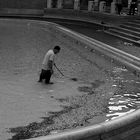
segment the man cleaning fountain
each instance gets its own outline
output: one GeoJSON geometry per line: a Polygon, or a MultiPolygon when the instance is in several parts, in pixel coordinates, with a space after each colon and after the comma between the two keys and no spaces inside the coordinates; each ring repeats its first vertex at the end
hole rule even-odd
{"type": "Polygon", "coordinates": [[[59,46],[55,46],[54,48],[49,50],[46,54],[43,60],[42,65],[42,69],[40,75],[38,83],[39,82],[43,82],[41,81],[45,80],[45,83],[48,84],[52,84],[54,83],[50,82],[51,77],[53,73],[53,66],[55,63],[54,64],[55,55],[59,53],[61,48],[59,46]]]}

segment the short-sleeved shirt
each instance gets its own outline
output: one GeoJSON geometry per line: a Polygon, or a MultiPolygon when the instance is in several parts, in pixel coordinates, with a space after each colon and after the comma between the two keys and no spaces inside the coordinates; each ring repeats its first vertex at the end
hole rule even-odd
{"type": "Polygon", "coordinates": [[[49,50],[46,54],[42,63],[42,69],[47,70],[49,70],[48,63],[50,59],[54,64],[54,59],[55,55],[53,50],[49,50]]]}

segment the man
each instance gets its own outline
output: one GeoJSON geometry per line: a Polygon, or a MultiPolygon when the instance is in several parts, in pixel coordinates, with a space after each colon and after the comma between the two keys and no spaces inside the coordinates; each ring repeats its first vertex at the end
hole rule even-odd
{"type": "Polygon", "coordinates": [[[52,84],[50,81],[50,79],[53,73],[53,65],[55,64],[54,61],[55,54],[59,53],[61,48],[58,46],[56,46],[52,49],[54,50],[49,50],[46,54],[43,61],[42,66],[42,68],[39,80],[38,82],[42,82],[42,80],[45,80],[45,83],[48,84],[52,84]]]}
{"type": "Polygon", "coordinates": [[[116,0],[117,11],[120,16],[122,9],[122,0],[116,0]]]}

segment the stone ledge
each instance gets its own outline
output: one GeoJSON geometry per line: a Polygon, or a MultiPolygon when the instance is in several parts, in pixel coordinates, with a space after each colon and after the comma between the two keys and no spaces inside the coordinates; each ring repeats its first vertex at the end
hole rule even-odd
{"type": "Polygon", "coordinates": [[[44,15],[44,10],[43,10],[39,9],[41,10],[35,9],[19,9],[5,8],[1,8],[0,11],[0,15],[44,15]]]}

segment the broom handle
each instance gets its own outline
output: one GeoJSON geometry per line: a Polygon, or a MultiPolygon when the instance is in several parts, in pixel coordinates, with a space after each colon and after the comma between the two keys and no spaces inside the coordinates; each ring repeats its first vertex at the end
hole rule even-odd
{"type": "Polygon", "coordinates": [[[62,76],[64,76],[64,75],[59,69],[56,65],[54,62],[54,64],[55,68],[59,71],[62,76]]]}

